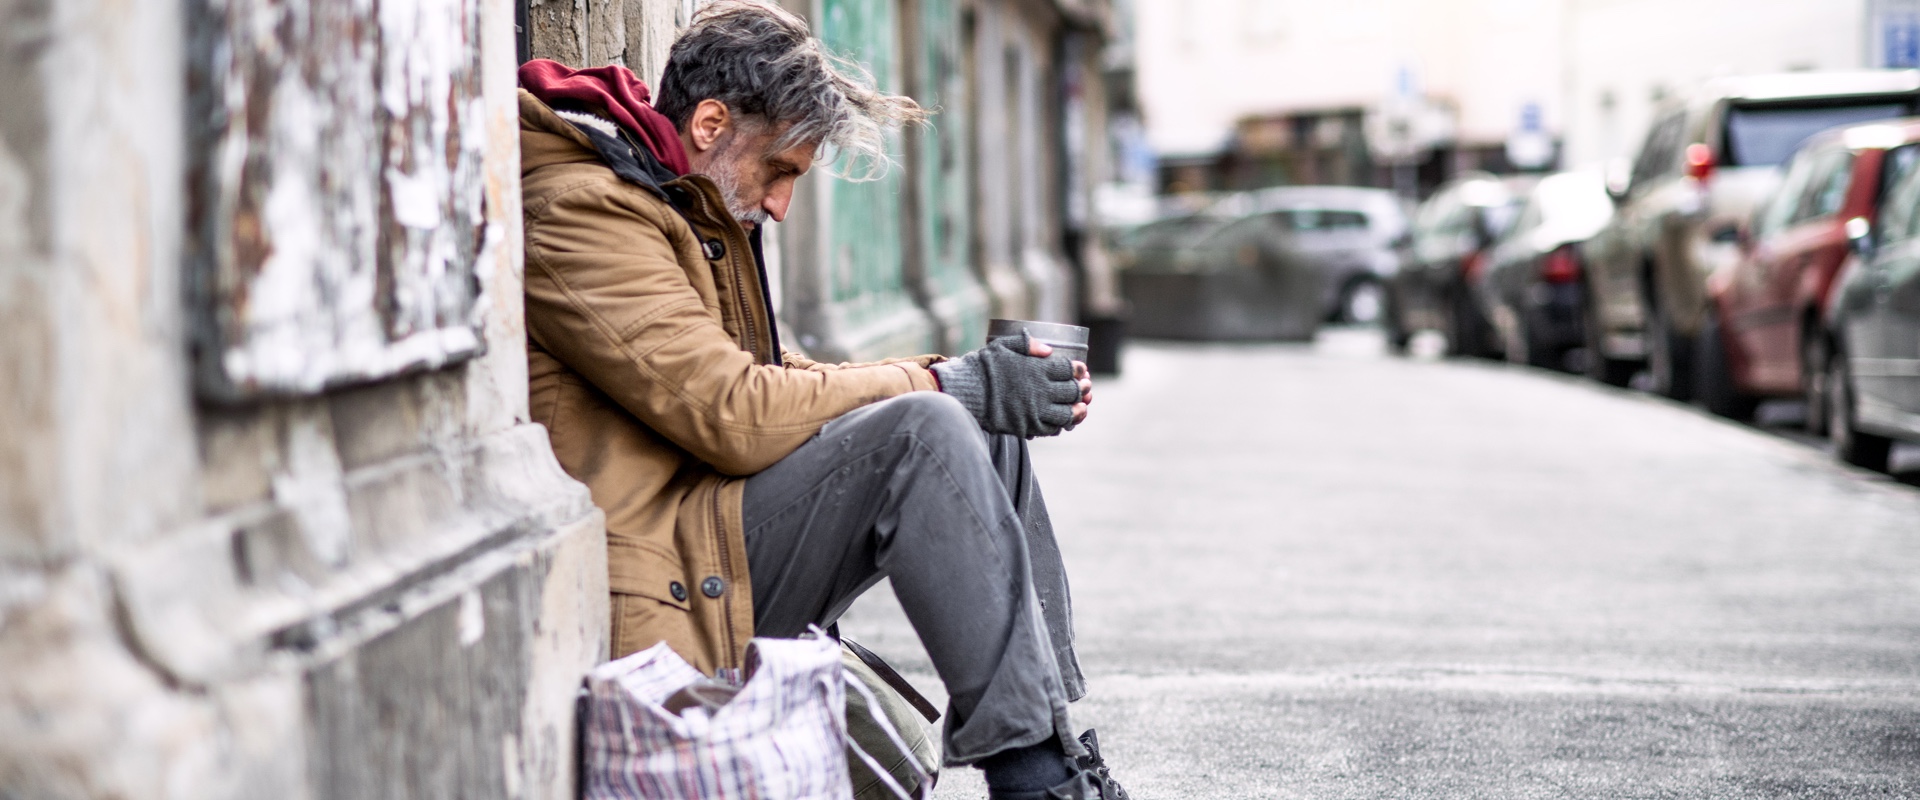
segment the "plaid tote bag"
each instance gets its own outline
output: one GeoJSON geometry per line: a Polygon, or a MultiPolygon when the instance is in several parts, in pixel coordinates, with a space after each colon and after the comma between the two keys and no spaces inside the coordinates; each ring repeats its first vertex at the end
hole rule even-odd
{"type": "MultiPolygon", "coordinates": [[[[587,677],[583,747],[586,800],[845,800],[851,796],[847,755],[849,742],[844,713],[847,687],[872,700],[869,690],[845,674],[839,644],[818,631],[809,639],[754,639],[747,648],[747,680],[738,684],[704,676],[663,643],[593,669],[587,677]]],[[[902,798],[910,797],[889,778],[885,782],[902,798]]],[[[872,757],[856,748],[859,758],[878,769],[872,757]]],[[[907,745],[889,728],[892,741],[903,750],[907,745]]]]}

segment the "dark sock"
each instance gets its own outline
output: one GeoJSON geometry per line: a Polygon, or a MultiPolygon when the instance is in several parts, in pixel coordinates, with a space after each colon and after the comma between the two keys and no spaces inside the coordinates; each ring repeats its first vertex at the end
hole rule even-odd
{"type": "Polygon", "coordinates": [[[1034,745],[998,752],[980,761],[977,766],[983,770],[990,792],[994,797],[1017,793],[1039,793],[1065,782],[1072,776],[1066,756],[1057,738],[1050,737],[1044,741],[1034,745]]]}

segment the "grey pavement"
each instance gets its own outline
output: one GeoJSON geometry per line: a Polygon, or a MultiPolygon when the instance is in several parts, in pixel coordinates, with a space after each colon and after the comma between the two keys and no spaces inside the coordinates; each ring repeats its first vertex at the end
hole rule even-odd
{"type": "MultiPolygon", "coordinates": [[[[1333,330],[1313,346],[1138,345],[1128,353],[1124,378],[1099,383],[1090,423],[1034,450],[1073,579],[1082,656],[1092,693],[1074,708],[1077,722],[1098,727],[1111,762],[1136,798],[1783,798],[1920,797],[1920,489],[1846,468],[1806,445],[1646,396],[1505,365],[1386,357],[1371,331],[1333,330]]],[[[842,630],[895,660],[932,696],[940,689],[906,622],[883,587],[857,604],[842,630]]],[[[984,798],[977,771],[957,770],[943,778],[938,798],[984,798]]]]}

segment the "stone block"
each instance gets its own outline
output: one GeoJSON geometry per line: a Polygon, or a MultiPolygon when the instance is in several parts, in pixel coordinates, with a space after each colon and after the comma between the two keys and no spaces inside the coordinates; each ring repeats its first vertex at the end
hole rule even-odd
{"type": "MultiPolygon", "coordinates": [[[[35,276],[21,273],[25,256],[0,241],[0,342],[0,413],[0,559],[28,557],[43,553],[50,544],[57,493],[54,480],[59,460],[55,439],[52,382],[55,346],[51,320],[47,318],[44,283],[35,276]]],[[[8,204],[5,153],[0,152],[0,215],[4,215],[8,204]]],[[[0,217],[0,239],[10,221],[0,217]]]]}
{"type": "Polygon", "coordinates": [[[469,433],[465,430],[466,402],[463,369],[425,373],[402,380],[337,392],[328,396],[336,447],[343,469],[353,470],[443,445],[469,433]]]}
{"type": "Polygon", "coordinates": [[[585,8],[586,0],[528,0],[527,19],[531,53],[534,58],[550,59],[571,66],[585,66],[586,52],[585,36],[586,18],[585,8]]]}
{"type": "Polygon", "coordinates": [[[240,582],[247,587],[263,587],[294,595],[305,594],[328,579],[329,567],[313,550],[294,517],[282,509],[268,508],[265,514],[240,522],[232,532],[232,550],[240,582]]]}
{"type": "Polygon", "coordinates": [[[0,798],[123,798],[127,800],[197,797],[226,798],[214,710],[206,703],[171,691],[165,681],[124,648],[116,633],[112,590],[97,570],[79,567],[37,574],[23,592],[15,576],[3,576],[19,595],[0,601],[0,734],[0,798]]]}
{"type": "Polygon", "coordinates": [[[314,792],[321,798],[399,797],[418,798],[498,797],[555,800],[574,797],[574,695],[584,671],[606,655],[605,525],[597,512],[553,532],[508,558],[454,574],[418,591],[429,599],[416,611],[405,598],[396,601],[405,620],[311,668],[305,680],[305,698],[314,750],[314,792]]]}
{"type": "Polygon", "coordinates": [[[518,785],[519,744],[527,674],[527,639],[537,607],[536,576],[523,564],[507,570],[309,673],[305,685],[316,762],[312,765],[317,795],[324,798],[406,797],[421,800],[510,797],[509,784],[518,785]]]}
{"type": "Polygon", "coordinates": [[[209,409],[198,416],[196,431],[200,461],[200,483],[205,509],[211,513],[222,513],[252,503],[270,500],[274,475],[282,471],[284,459],[280,445],[284,414],[283,408],[274,407],[265,409],[209,409]]]}
{"type": "Polygon", "coordinates": [[[444,534],[448,529],[478,522],[463,504],[457,488],[463,458],[422,455],[363,470],[348,479],[347,500],[355,561],[379,557],[382,553],[406,547],[422,539],[444,534]]]}

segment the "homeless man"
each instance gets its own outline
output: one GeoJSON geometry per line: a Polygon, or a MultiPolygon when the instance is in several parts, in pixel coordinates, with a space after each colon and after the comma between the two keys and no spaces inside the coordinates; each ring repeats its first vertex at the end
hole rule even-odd
{"type": "Polygon", "coordinates": [[[862,71],[826,53],[796,16],[750,0],[710,3],[672,47],[655,107],[645,86],[622,66],[575,71],[548,60],[522,66],[520,108],[531,413],[548,428],[556,456],[607,514],[614,657],[665,642],[705,673],[738,670],[750,636],[792,637],[835,621],[861,593],[887,577],[951,696],[943,737],[946,763],[980,765],[993,798],[1124,798],[1091,749],[1068,733],[1067,704],[1085,692],[1072,647],[1067,587],[1057,547],[1027,456],[1027,438],[1055,434],[1083,419],[1092,392],[1084,367],[1023,336],[1004,338],[956,360],[931,355],[866,364],[818,364],[780,349],[760,257],[760,223],[785,217],[797,180],[824,151],[885,169],[884,131],[924,116],[911,99],[879,93],[862,71]]]}

